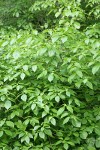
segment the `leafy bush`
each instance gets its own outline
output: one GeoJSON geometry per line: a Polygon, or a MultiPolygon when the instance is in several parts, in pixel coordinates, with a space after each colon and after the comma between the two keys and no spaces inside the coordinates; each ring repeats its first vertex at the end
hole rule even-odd
{"type": "MultiPolygon", "coordinates": [[[[99,108],[100,100],[100,66],[99,33],[100,33],[98,20],[95,24],[91,21],[91,15],[95,10],[92,12],[93,5],[99,1],[92,2],[91,0],[83,5],[80,0],[70,2],[68,7],[64,0],[59,0],[59,8],[61,8],[61,12],[56,10],[55,1],[51,1],[51,5],[50,10],[48,8],[49,0],[42,9],[46,8],[46,12],[52,10],[53,12],[50,19],[47,16],[43,16],[48,20],[49,19],[48,26],[47,28],[44,23],[42,28],[40,24],[38,32],[38,28],[25,30],[17,30],[13,28],[5,29],[0,29],[0,146],[1,150],[65,150],[93,150],[100,149],[100,106],[99,108]],[[87,7],[91,8],[90,12],[89,25],[85,24],[84,10],[87,11],[87,7]],[[53,14],[56,19],[55,24],[51,23],[53,14]],[[76,13],[74,7],[76,3],[76,11],[80,11],[76,13]]],[[[39,10],[41,2],[36,1],[39,10]]],[[[32,6],[30,10],[36,12],[35,7],[32,6]]],[[[38,11],[37,16],[38,17],[38,11]]]]}

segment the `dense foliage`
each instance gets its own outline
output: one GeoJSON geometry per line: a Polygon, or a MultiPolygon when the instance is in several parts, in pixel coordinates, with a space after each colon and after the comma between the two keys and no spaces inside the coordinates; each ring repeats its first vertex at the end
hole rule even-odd
{"type": "Polygon", "coordinates": [[[0,150],[76,150],[100,150],[100,69],[100,44],[99,39],[100,31],[99,27],[100,25],[99,21],[100,17],[99,11],[99,0],[83,0],[85,1],[77,0],[36,0],[32,1],[22,0],[5,0],[0,2],[0,14],[1,18],[0,31],[0,150]]]}

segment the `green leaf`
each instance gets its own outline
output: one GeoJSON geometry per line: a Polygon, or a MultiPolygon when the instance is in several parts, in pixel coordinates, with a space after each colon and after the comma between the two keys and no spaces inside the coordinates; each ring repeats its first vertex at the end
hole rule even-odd
{"type": "Polygon", "coordinates": [[[80,29],[80,23],[76,22],[75,21],[74,26],[76,29],[80,29]]]}
{"type": "Polygon", "coordinates": [[[50,57],[54,56],[55,52],[54,50],[51,50],[48,52],[49,56],[50,57]]]}
{"type": "Polygon", "coordinates": [[[26,72],[28,69],[28,65],[24,65],[23,68],[26,72]]]}
{"type": "Polygon", "coordinates": [[[4,136],[3,135],[3,131],[0,131],[0,137],[4,136]]]}
{"type": "Polygon", "coordinates": [[[42,56],[44,54],[46,54],[44,53],[48,50],[47,49],[45,46],[44,48],[41,48],[38,52],[37,50],[37,55],[40,56],[42,56]]]}
{"type": "Polygon", "coordinates": [[[52,131],[50,129],[45,129],[44,131],[46,135],[47,133],[47,135],[52,137],[52,131]]]}
{"type": "MultiPolygon", "coordinates": [[[[95,133],[100,136],[100,129],[99,128],[95,128],[95,133]]],[[[99,120],[100,120],[100,119],[99,118],[99,120]]]]}
{"type": "Polygon", "coordinates": [[[88,135],[86,131],[83,131],[80,135],[80,136],[82,139],[86,139],[88,135]]]}
{"type": "Polygon", "coordinates": [[[67,150],[68,150],[68,146],[69,147],[67,143],[64,143],[64,149],[67,150]]]}
{"type": "Polygon", "coordinates": [[[96,72],[100,69],[100,65],[97,65],[92,68],[92,73],[95,74],[96,74],[96,72]]]}
{"type": "Polygon", "coordinates": [[[37,65],[33,65],[32,67],[32,71],[36,72],[37,68],[37,65]]]}
{"type": "Polygon", "coordinates": [[[61,13],[61,11],[60,11],[56,13],[55,15],[56,19],[61,13]]]}
{"type": "Polygon", "coordinates": [[[12,137],[12,133],[13,135],[12,131],[8,130],[5,130],[5,133],[11,137],[12,137]]]}
{"type": "Polygon", "coordinates": [[[98,138],[97,137],[96,141],[95,145],[96,143],[96,148],[100,148],[100,138],[98,138]]]}
{"type": "Polygon", "coordinates": [[[48,78],[49,82],[53,81],[54,77],[52,72],[51,74],[49,74],[48,78]]]}
{"type": "Polygon", "coordinates": [[[45,107],[44,108],[47,113],[49,113],[49,106],[45,105],[45,107]]]}
{"type": "Polygon", "coordinates": [[[44,131],[43,133],[42,131],[40,132],[39,133],[40,138],[44,139],[45,137],[44,131]]]}
{"type": "Polygon", "coordinates": [[[25,94],[24,93],[21,97],[22,100],[25,101],[27,100],[27,95],[25,94]]]}
{"type": "Polygon", "coordinates": [[[58,40],[59,36],[56,36],[52,37],[52,43],[54,43],[58,40]]]}
{"type": "Polygon", "coordinates": [[[73,109],[70,104],[68,107],[67,105],[68,112],[69,110],[72,114],[73,113],[73,109]]]}
{"type": "Polygon", "coordinates": [[[70,92],[66,90],[66,94],[69,98],[70,96],[70,92]]]}
{"type": "Polygon", "coordinates": [[[20,77],[23,81],[25,77],[25,74],[23,73],[21,73],[20,77]]]}
{"type": "Polygon", "coordinates": [[[82,127],[81,126],[81,122],[77,121],[79,120],[74,120],[73,118],[72,122],[73,126],[77,127],[78,128],[82,127]]]}
{"type": "Polygon", "coordinates": [[[42,118],[46,116],[47,114],[47,112],[43,111],[42,114],[42,118]]]}
{"type": "Polygon", "coordinates": [[[41,126],[38,125],[34,127],[34,130],[36,130],[41,126]]]}
{"type": "Polygon", "coordinates": [[[65,43],[66,42],[68,38],[66,36],[61,38],[62,43],[65,43]]]}
{"type": "Polygon", "coordinates": [[[36,104],[34,102],[31,106],[31,108],[33,111],[36,107],[36,104]]]}
{"type": "Polygon", "coordinates": [[[6,41],[2,44],[2,47],[7,46],[5,45],[9,45],[7,44],[10,42],[6,41]]]}
{"type": "Polygon", "coordinates": [[[0,123],[0,127],[2,127],[4,125],[5,121],[6,120],[1,120],[0,123]]]}
{"type": "Polygon", "coordinates": [[[60,98],[61,97],[57,96],[56,95],[55,100],[58,104],[60,100],[60,98]]]}
{"type": "Polygon", "coordinates": [[[25,142],[29,144],[30,142],[30,139],[27,135],[24,140],[27,141],[25,142]]]}
{"type": "Polygon", "coordinates": [[[14,123],[11,121],[6,121],[7,126],[15,128],[14,127],[14,123]]]}
{"type": "Polygon", "coordinates": [[[20,53],[17,51],[16,50],[13,54],[13,58],[16,59],[18,59],[20,57],[20,53]]]}
{"type": "Polygon", "coordinates": [[[86,84],[90,89],[93,89],[93,86],[91,82],[87,81],[86,84]]]}
{"type": "Polygon", "coordinates": [[[83,76],[82,72],[79,70],[76,71],[76,72],[79,77],[82,78],[83,76]]]}
{"type": "Polygon", "coordinates": [[[61,116],[61,118],[63,118],[67,116],[68,114],[69,113],[65,111],[61,116]]]}
{"type": "Polygon", "coordinates": [[[16,12],[15,16],[18,18],[19,16],[19,12],[16,12]]]}
{"type": "Polygon", "coordinates": [[[75,99],[75,104],[79,106],[80,106],[80,101],[77,99],[75,99]]]}
{"type": "Polygon", "coordinates": [[[96,150],[94,146],[88,146],[88,150],[96,150]]]}
{"type": "Polygon", "coordinates": [[[70,117],[68,117],[64,119],[63,124],[65,124],[69,121],[70,117]]]}
{"type": "Polygon", "coordinates": [[[7,100],[4,105],[4,107],[8,110],[11,106],[11,101],[7,100]]]}
{"type": "Polygon", "coordinates": [[[30,43],[32,39],[32,37],[29,37],[26,41],[27,46],[29,43],[30,45],[30,43]]]}
{"type": "Polygon", "coordinates": [[[45,146],[43,150],[50,150],[50,148],[46,146],[45,146]]]}
{"type": "Polygon", "coordinates": [[[52,117],[50,121],[55,127],[56,123],[56,120],[53,118],[52,117]]]}
{"type": "Polygon", "coordinates": [[[63,107],[59,108],[59,110],[57,112],[57,116],[61,115],[64,111],[65,109],[64,105],[63,107]]]}

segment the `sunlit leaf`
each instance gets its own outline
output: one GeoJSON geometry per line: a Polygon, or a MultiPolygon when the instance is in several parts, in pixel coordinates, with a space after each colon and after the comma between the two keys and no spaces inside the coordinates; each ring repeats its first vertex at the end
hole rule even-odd
{"type": "Polygon", "coordinates": [[[9,109],[11,106],[11,101],[7,100],[4,105],[6,109],[9,109]]]}

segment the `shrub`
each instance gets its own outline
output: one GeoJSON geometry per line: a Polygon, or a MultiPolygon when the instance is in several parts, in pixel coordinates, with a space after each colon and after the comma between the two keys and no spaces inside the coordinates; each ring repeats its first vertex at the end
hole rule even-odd
{"type": "MultiPolygon", "coordinates": [[[[55,26],[51,25],[46,29],[44,24],[41,32],[36,29],[21,30],[17,30],[11,27],[8,29],[1,29],[0,32],[0,94],[0,148],[3,150],[57,150],[93,150],[100,149],[100,106],[99,108],[100,100],[100,52],[99,48],[100,44],[98,39],[99,37],[99,25],[97,21],[94,25],[91,21],[88,26],[84,21],[81,24],[81,14],[76,15],[75,10],[72,9],[75,4],[82,13],[84,19],[84,13],[81,8],[80,1],[78,0],[78,2],[70,3],[71,10],[69,16],[66,8],[60,17],[59,11],[54,13],[55,7],[52,10],[58,20],[55,21],[55,26]],[[80,15],[79,21],[77,20],[80,15]],[[67,16],[61,16],[66,15],[67,12],[67,16]]],[[[63,0],[59,2],[62,9],[63,4],[67,7],[63,0]]],[[[90,0],[88,7],[93,6],[93,4],[90,0]]],[[[37,0],[38,4],[40,8],[40,4],[37,0]]],[[[51,4],[54,4],[53,0],[51,4]]],[[[45,8],[48,8],[46,4],[45,8]]],[[[86,5],[85,3],[82,7],[86,5]]]]}

